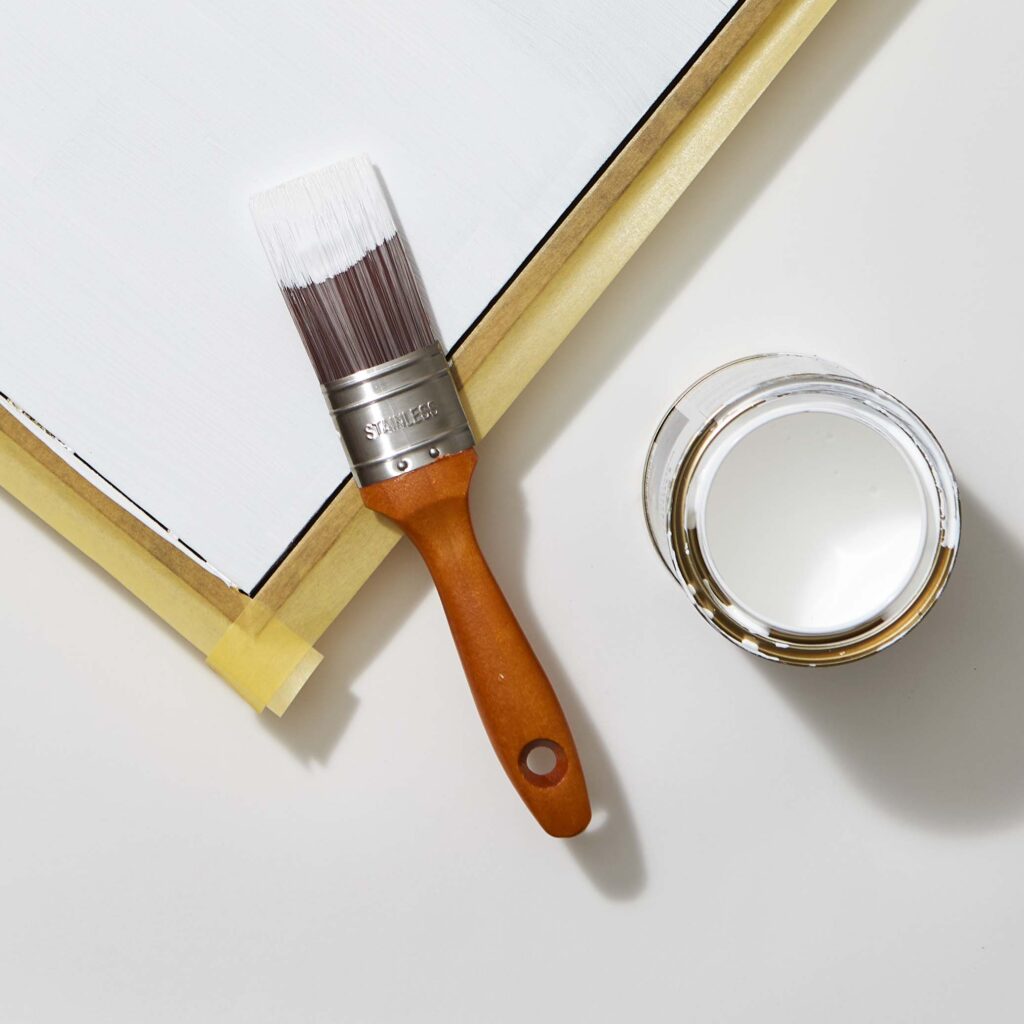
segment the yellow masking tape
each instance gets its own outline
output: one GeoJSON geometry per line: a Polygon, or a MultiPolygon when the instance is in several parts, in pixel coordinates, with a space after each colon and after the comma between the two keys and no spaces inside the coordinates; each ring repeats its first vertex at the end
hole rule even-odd
{"type": "Polygon", "coordinates": [[[182,579],[152,556],[64,482],[55,476],[4,432],[0,431],[0,485],[91,559],[99,564],[192,644],[202,650],[212,647],[232,621],[207,602],[197,602],[193,591],[182,579]]]}
{"type": "Polygon", "coordinates": [[[186,582],[136,542],[67,483],[55,475],[5,432],[0,430],[0,486],[118,580],[196,648],[208,655],[207,660],[257,711],[268,705],[280,715],[322,658],[311,645],[253,601],[239,596],[245,610],[234,622],[189,586],[186,582]]]}
{"type": "Polygon", "coordinates": [[[252,601],[238,620],[231,624],[207,655],[207,663],[225,679],[258,711],[269,705],[277,714],[283,713],[291,699],[323,658],[311,645],[256,601],[252,601]]]}

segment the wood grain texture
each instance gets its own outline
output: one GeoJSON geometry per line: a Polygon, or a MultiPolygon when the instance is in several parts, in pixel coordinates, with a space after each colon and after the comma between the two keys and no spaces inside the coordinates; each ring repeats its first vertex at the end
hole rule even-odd
{"type": "Polygon", "coordinates": [[[584,776],[572,734],[550,682],[494,578],[477,543],[470,516],[468,499],[471,478],[477,462],[476,451],[471,449],[399,477],[361,489],[364,504],[400,526],[422,555],[440,596],[479,714],[506,775],[543,828],[555,837],[570,837],[583,831],[592,816],[584,776]],[[541,746],[554,753],[554,766],[539,775],[526,763],[531,752],[541,746]]]}

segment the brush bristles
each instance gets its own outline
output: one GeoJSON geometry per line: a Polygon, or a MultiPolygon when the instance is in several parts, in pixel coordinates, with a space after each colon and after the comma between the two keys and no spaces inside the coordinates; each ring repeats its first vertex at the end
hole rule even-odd
{"type": "Polygon", "coordinates": [[[361,156],[293,180],[253,197],[250,204],[257,230],[312,363],[323,385],[434,344],[436,336],[419,284],[372,164],[361,156]]]}

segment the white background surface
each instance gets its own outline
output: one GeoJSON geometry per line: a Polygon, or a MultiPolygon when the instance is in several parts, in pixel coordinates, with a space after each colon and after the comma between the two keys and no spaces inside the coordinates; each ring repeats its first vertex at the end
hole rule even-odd
{"type": "Polygon", "coordinates": [[[1017,1022],[1024,932],[1024,701],[1019,638],[1024,589],[1020,408],[1021,152],[1017,127],[1024,86],[1018,47],[1024,17],[1004,5],[998,30],[952,0],[843,0],[546,369],[484,443],[475,502],[482,540],[568,706],[604,825],[568,844],[541,835],[499,772],[480,729],[437,603],[408,544],[400,546],[322,641],[327,659],[283,721],[255,717],[166,627],[4,495],[0,503],[4,556],[0,638],[5,706],[0,728],[0,1018],[5,1022],[517,1022],[526,1021],[1017,1022]],[[856,666],[818,673],[771,667],[731,647],[699,621],[648,545],[640,508],[640,472],[650,434],[675,394],[702,372],[733,357],[775,348],[819,351],[902,397],[932,425],[960,474],[964,500],[963,552],[947,594],[922,626],[890,652],[856,666]]]}

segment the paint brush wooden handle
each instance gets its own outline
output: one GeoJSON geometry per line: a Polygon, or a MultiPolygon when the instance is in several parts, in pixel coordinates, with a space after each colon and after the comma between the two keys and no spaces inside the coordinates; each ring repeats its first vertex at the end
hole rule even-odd
{"type": "Polygon", "coordinates": [[[440,594],[480,715],[507,775],[541,825],[554,836],[567,837],[583,831],[590,819],[589,798],[575,745],[558,700],[479,550],[469,516],[468,491],[476,460],[473,435],[416,276],[374,167],[364,157],[336,164],[253,197],[252,210],[263,244],[318,378],[364,504],[398,523],[421,552],[440,594]],[[552,765],[539,765],[537,755],[552,758],[552,765]]]}
{"type": "Polygon", "coordinates": [[[472,448],[407,474],[361,488],[364,504],[398,524],[421,553],[440,595],[479,713],[503,768],[529,809],[547,832],[558,837],[576,836],[590,822],[591,812],[583,773],[572,735],[553,689],[491,573],[477,543],[469,514],[468,490],[478,456],[472,448]],[[541,775],[530,767],[540,749],[554,754],[554,766],[541,775]]]}

